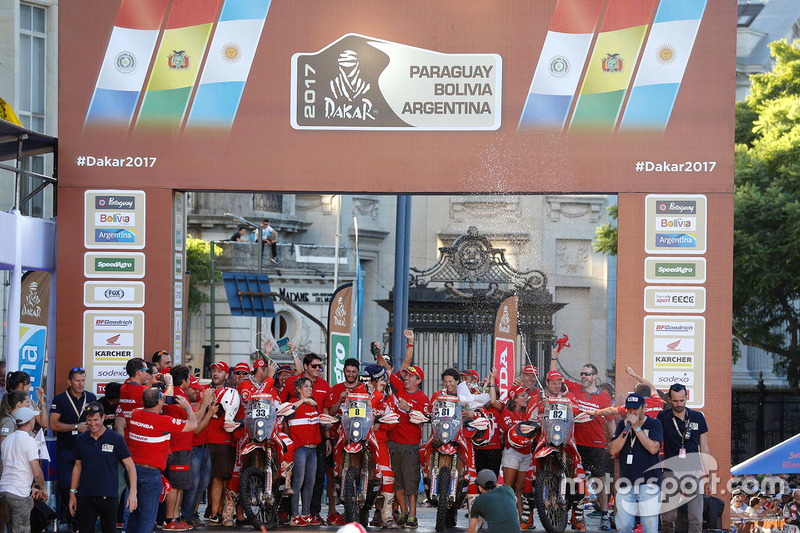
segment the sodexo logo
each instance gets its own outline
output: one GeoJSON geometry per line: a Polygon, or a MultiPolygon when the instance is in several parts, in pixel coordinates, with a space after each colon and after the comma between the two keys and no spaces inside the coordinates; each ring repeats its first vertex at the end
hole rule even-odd
{"type": "Polygon", "coordinates": [[[123,380],[128,377],[124,367],[104,367],[95,367],[93,373],[94,379],[108,381],[123,380]]]}

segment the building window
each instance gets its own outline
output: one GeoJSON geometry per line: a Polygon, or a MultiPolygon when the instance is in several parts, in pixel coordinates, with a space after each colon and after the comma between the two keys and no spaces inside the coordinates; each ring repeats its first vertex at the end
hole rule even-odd
{"type": "Polygon", "coordinates": [[[271,327],[271,331],[275,339],[280,339],[286,337],[292,338],[295,333],[295,319],[289,312],[278,312],[272,321],[271,327]]]}
{"type": "MultiPolygon", "coordinates": [[[[38,218],[42,218],[44,213],[44,189],[42,189],[31,198],[19,206],[20,213],[24,215],[38,218]]],[[[20,200],[25,198],[44,182],[40,179],[22,174],[20,177],[20,200]]],[[[45,168],[44,156],[38,155],[27,158],[22,161],[22,169],[40,174],[44,174],[45,168]]]]}
{"type": "Polygon", "coordinates": [[[46,32],[45,21],[46,9],[22,3],[20,7],[19,47],[18,114],[23,125],[30,129],[41,132],[45,132],[45,102],[46,32]]]}
{"type": "Polygon", "coordinates": [[[276,213],[282,213],[282,203],[283,195],[277,194],[270,194],[258,193],[253,195],[253,210],[256,211],[276,213]]]}

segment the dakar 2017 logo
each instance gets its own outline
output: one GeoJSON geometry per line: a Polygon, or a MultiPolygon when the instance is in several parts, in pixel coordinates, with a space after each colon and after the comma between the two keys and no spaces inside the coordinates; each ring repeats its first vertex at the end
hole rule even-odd
{"type": "Polygon", "coordinates": [[[359,119],[364,121],[376,119],[371,113],[373,105],[370,99],[364,97],[370,90],[371,84],[361,79],[361,69],[357,52],[350,50],[345,50],[339,54],[338,63],[338,75],[330,82],[331,96],[325,96],[325,118],[336,118],[359,119]]]}
{"type": "Polygon", "coordinates": [[[510,324],[511,322],[507,305],[503,307],[503,314],[501,318],[500,323],[498,327],[499,331],[503,333],[510,333],[510,324]]]}
{"type": "Polygon", "coordinates": [[[337,306],[336,310],[334,314],[334,322],[336,326],[346,328],[347,326],[346,321],[347,317],[347,313],[344,306],[343,299],[340,295],[337,299],[337,306]]]}
{"type": "Polygon", "coordinates": [[[623,59],[619,57],[619,53],[607,53],[606,57],[602,59],[601,67],[604,72],[610,73],[621,72],[623,68],[623,59]]]}
{"type": "Polygon", "coordinates": [[[179,70],[183,70],[189,68],[189,57],[184,50],[179,51],[173,50],[173,53],[168,56],[168,65],[170,69],[179,70]]]}

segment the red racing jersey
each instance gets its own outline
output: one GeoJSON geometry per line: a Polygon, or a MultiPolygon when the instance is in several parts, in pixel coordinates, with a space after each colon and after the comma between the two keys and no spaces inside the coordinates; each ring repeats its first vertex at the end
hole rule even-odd
{"type": "MultiPolygon", "coordinates": [[[[606,439],[605,424],[609,419],[609,417],[599,416],[592,419],[587,422],[575,425],[575,439],[577,445],[598,448],[606,448],[606,439]]],[[[600,388],[595,392],[591,393],[585,390],[580,383],[568,380],[564,381],[569,390],[574,396],[581,411],[594,411],[610,407],[612,407],[613,403],[609,394],[600,388]]]]}
{"type": "Polygon", "coordinates": [[[172,435],[183,431],[187,421],[143,409],[135,409],[128,423],[130,427],[128,445],[133,460],[136,464],[152,466],[162,471],[166,469],[167,457],[170,450],[170,440],[172,435]]]}

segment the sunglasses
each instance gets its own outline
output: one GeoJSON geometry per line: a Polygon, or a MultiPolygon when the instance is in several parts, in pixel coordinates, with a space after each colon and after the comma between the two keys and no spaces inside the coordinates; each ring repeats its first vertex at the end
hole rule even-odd
{"type": "Polygon", "coordinates": [[[142,371],[146,372],[150,374],[152,374],[152,370],[146,367],[138,370],[137,372],[142,372],[142,371]]]}
{"type": "Polygon", "coordinates": [[[671,385],[669,390],[677,392],[686,390],[686,388],[683,384],[677,383],[672,385],[671,385]]]}
{"type": "Polygon", "coordinates": [[[592,372],[580,372],[580,376],[584,377],[585,376],[591,376],[596,374],[592,372]]]}
{"type": "Polygon", "coordinates": [[[85,372],[85,369],[82,367],[75,367],[70,370],[70,373],[74,373],[78,372],[81,373],[85,372]]]}
{"type": "Polygon", "coordinates": [[[242,371],[237,371],[236,370],[235,375],[248,375],[249,373],[250,372],[242,371]]]}
{"type": "Polygon", "coordinates": [[[312,368],[318,369],[320,370],[324,368],[324,365],[322,364],[310,364],[312,365],[308,365],[312,368]]]}

